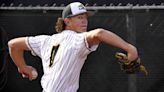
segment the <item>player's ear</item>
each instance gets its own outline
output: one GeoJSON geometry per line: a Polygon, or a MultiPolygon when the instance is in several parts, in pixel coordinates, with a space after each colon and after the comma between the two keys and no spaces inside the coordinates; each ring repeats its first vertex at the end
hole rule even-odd
{"type": "Polygon", "coordinates": [[[66,18],[65,17],[64,22],[67,26],[70,24],[69,19],[70,18],[66,18]]]}

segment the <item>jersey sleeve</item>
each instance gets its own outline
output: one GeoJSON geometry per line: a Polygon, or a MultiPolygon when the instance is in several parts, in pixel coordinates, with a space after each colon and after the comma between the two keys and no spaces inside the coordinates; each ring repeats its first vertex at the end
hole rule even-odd
{"type": "Polygon", "coordinates": [[[38,36],[34,36],[26,37],[26,41],[25,41],[27,46],[31,51],[32,55],[41,57],[41,48],[46,38],[50,36],[44,35],[40,35],[38,36]]]}
{"type": "Polygon", "coordinates": [[[99,44],[91,46],[91,48],[89,45],[86,38],[86,34],[84,38],[86,48],[91,51],[94,51],[98,48],[99,44]]]}
{"type": "Polygon", "coordinates": [[[76,39],[76,45],[77,49],[79,47],[83,48],[83,50],[85,50],[89,52],[95,51],[98,47],[100,45],[98,44],[90,46],[89,45],[86,38],[86,32],[83,33],[79,34],[78,38],[78,42],[76,39]]]}

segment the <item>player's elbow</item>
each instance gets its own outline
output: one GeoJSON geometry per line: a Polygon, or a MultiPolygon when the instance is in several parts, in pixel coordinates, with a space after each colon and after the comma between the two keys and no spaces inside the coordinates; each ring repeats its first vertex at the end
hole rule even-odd
{"type": "Polygon", "coordinates": [[[16,45],[14,40],[13,39],[9,41],[8,42],[8,47],[11,48],[16,48],[16,45]]]}
{"type": "Polygon", "coordinates": [[[17,49],[21,49],[22,47],[22,46],[20,42],[19,38],[14,38],[16,39],[12,39],[8,41],[8,47],[10,48],[17,49]]]}
{"type": "Polygon", "coordinates": [[[8,43],[8,47],[11,49],[24,50],[29,50],[26,44],[26,37],[19,37],[21,38],[16,38],[9,41],[8,43]]]}

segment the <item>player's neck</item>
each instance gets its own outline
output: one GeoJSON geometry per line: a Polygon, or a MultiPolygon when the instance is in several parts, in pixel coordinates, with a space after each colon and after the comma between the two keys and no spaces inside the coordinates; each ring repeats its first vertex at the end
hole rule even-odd
{"type": "Polygon", "coordinates": [[[66,25],[65,30],[69,30],[73,31],[78,32],[75,28],[72,28],[68,26],[67,27],[66,25]]]}

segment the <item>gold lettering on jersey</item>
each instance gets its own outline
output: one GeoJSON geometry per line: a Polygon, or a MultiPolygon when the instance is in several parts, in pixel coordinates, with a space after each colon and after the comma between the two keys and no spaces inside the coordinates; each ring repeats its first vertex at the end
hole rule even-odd
{"type": "Polygon", "coordinates": [[[49,67],[51,67],[53,65],[55,56],[57,52],[60,45],[59,44],[57,45],[52,47],[51,51],[50,62],[49,67]]]}

